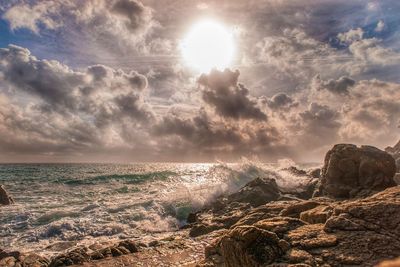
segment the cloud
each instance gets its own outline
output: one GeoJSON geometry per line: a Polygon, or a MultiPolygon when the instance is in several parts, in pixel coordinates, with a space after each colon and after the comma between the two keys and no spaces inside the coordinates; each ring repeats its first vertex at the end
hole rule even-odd
{"type": "Polygon", "coordinates": [[[49,31],[57,32],[60,37],[64,38],[64,42],[72,46],[64,49],[76,50],[83,53],[82,48],[87,47],[86,53],[93,51],[110,54],[116,54],[143,51],[146,38],[157,25],[157,23],[153,18],[153,13],[152,9],[135,0],[91,0],[83,1],[61,0],[53,1],[34,1],[29,4],[22,2],[17,3],[5,11],[2,18],[9,22],[11,29],[14,30],[25,28],[37,34],[46,33],[49,31]],[[72,38],[75,42],[69,42],[72,38]]]}
{"type": "Polygon", "coordinates": [[[163,117],[161,121],[153,127],[153,132],[159,139],[159,146],[170,152],[174,151],[174,157],[180,155],[181,160],[187,157],[194,158],[198,160],[214,160],[219,159],[236,161],[243,156],[258,156],[262,158],[271,160],[277,156],[289,155],[284,143],[281,143],[282,139],[274,128],[268,125],[246,121],[240,123],[236,123],[232,121],[220,120],[202,108],[195,116],[188,118],[183,118],[177,115],[169,114],[163,117]]]}
{"type": "Polygon", "coordinates": [[[347,32],[341,33],[338,34],[338,38],[341,42],[348,43],[350,43],[349,44],[363,39],[364,31],[360,28],[356,28],[358,29],[352,29],[347,32]]]}
{"type": "Polygon", "coordinates": [[[267,120],[266,114],[261,111],[256,102],[251,99],[249,95],[249,90],[242,85],[238,83],[239,71],[234,72],[228,69],[227,69],[222,72],[217,70],[213,70],[208,74],[202,74],[198,80],[198,83],[203,86],[202,97],[205,103],[213,107],[218,115],[228,118],[239,119],[267,120]]]}
{"type": "Polygon", "coordinates": [[[379,20],[375,29],[376,32],[382,32],[384,29],[385,28],[385,24],[383,20],[379,20]]]}
{"type": "Polygon", "coordinates": [[[264,102],[272,109],[289,108],[293,107],[298,105],[298,103],[293,100],[293,98],[284,93],[277,93],[272,97],[263,101],[264,102]]]}
{"type": "Polygon", "coordinates": [[[40,144],[42,148],[37,150],[58,153],[67,150],[77,152],[83,150],[90,151],[94,149],[108,149],[127,145],[135,134],[146,135],[146,132],[141,132],[145,126],[154,121],[155,116],[151,108],[144,100],[147,86],[147,81],[146,77],[134,71],[126,72],[101,65],[90,66],[81,71],[76,71],[56,61],[41,60],[31,55],[29,50],[11,44],[9,47],[0,49],[0,86],[2,90],[3,108],[1,112],[3,123],[3,136],[15,136],[11,138],[4,138],[10,142],[3,147],[12,147],[14,143],[10,140],[15,140],[22,151],[24,146],[28,152],[40,144]]]}
{"type": "Polygon", "coordinates": [[[323,81],[318,74],[313,80],[312,82],[312,86],[313,86],[315,90],[327,90],[332,93],[337,94],[344,94],[344,95],[349,93],[349,89],[354,86],[356,82],[352,79],[348,77],[341,77],[337,80],[331,79],[327,81],[323,81]]]}
{"type": "Polygon", "coordinates": [[[39,29],[41,25],[48,29],[54,29],[60,26],[60,23],[58,22],[49,15],[52,13],[57,12],[58,4],[51,1],[46,2],[40,2],[33,6],[23,3],[15,5],[7,10],[2,17],[10,23],[10,28],[13,30],[24,28],[28,29],[37,34],[39,34],[39,29]]]}

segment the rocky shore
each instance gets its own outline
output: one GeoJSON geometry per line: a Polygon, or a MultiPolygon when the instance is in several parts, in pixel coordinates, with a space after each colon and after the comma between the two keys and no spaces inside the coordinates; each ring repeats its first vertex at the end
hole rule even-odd
{"type": "Polygon", "coordinates": [[[267,266],[400,266],[399,261],[394,260],[400,256],[400,188],[395,181],[399,167],[400,143],[392,148],[387,148],[386,152],[370,146],[358,146],[347,144],[335,145],[326,155],[322,169],[302,170],[293,167],[288,169],[294,176],[307,177],[309,182],[291,192],[280,189],[275,180],[267,177],[260,177],[250,182],[235,193],[220,197],[199,211],[189,214],[186,224],[182,229],[150,242],[141,242],[137,240],[125,240],[110,246],[99,248],[78,248],[49,259],[33,254],[26,254],[6,249],[0,251],[0,266],[23,266],[48,267],[80,265],[91,266],[267,266]]]}

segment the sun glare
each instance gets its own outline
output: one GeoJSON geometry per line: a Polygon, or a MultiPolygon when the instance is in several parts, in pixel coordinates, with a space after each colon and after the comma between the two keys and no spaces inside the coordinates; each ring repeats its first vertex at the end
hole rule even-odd
{"type": "Polygon", "coordinates": [[[214,21],[209,20],[198,23],[194,25],[181,43],[181,50],[184,61],[192,68],[205,73],[214,68],[222,70],[230,66],[232,62],[235,50],[233,37],[231,32],[222,25],[214,21]]]}

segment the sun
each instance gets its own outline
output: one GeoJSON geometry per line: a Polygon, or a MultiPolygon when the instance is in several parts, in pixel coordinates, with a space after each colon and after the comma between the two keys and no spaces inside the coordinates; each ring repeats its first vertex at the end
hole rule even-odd
{"type": "Polygon", "coordinates": [[[222,70],[230,66],[233,60],[235,49],[233,35],[228,29],[218,22],[210,20],[206,20],[198,23],[193,26],[181,43],[181,51],[183,59],[188,66],[198,71],[205,73],[209,72],[212,68],[222,70]]]}

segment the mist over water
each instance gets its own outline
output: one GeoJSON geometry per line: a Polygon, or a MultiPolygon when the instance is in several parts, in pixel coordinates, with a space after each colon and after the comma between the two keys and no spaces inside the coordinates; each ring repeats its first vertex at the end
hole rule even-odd
{"type": "Polygon", "coordinates": [[[15,199],[16,205],[0,207],[0,247],[28,251],[33,251],[48,255],[54,254],[77,245],[99,243],[124,238],[142,238],[150,234],[177,230],[184,223],[189,212],[200,209],[205,204],[222,194],[236,191],[245,184],[257,177],[268,177],[275,178],[282,189],[294,189],[309,179],[295,176],[282,169],[293,162],[283,161],[277,164],[264,164],[245,161],[239,164],[174,164],[170,163],[132,164],[8,164],[0,165],[0,181],[15,199]]]}

